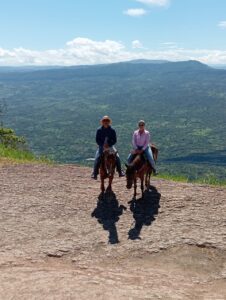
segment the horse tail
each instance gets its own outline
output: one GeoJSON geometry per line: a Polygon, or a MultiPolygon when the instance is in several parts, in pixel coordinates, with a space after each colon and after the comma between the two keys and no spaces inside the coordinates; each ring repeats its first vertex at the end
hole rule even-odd
{"type": "Polygon", "coordinates": [[[153,157],[156,163],[158,157],[158,153],[159,151],[155,144],[151,144],[150,147],[151,145],[152,154],[153,152],[153,157]]]}

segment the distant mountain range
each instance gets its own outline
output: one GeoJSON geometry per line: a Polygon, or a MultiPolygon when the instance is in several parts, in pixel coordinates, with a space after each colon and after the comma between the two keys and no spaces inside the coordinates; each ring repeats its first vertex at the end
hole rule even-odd
{"type": "MultiPolygon", "coordinates": [[[[135,59],[137,60],[132,60],[124,62],[114,63],[110,64],[92,65],[79,65],[66,67],[64,66],[14,66],[0,66],[0,73],[19,72],[29,72],[43,70],[68,69],[72,69],[70,68],[76,69],[87,68],[94,66],[94,67],[111,65],[120,64],[161,64],[172,63],[176,63],[178,62],[173,62],[166,60],[159,60],[139,59],[135,59]]],[[[213,65],[210,67],[215,67],[218,69],[225,69],[226,65],[213,65]]],[[[196,61],[192,61],[194,62],[201,63],[197,61],[196,61]]]]}
{"type": "Polygon", "coordinates": [[[94,136],[96,128],[102,115],[109,114],[113,119],[113,125],[116,129],[118,134],[118,149],[124,161],[130,149],[132,131],[136,128],[137,121],[142,118],[146,120],[154,140],[160,148],[159,169],[168,172],[187,175],[191,177],[210,176],[217,176],[223,179],[226,175],[226,143],[224,138],[226,129],[226,70],[215,69],[197,61],[173,62],[159,61],[136,60],[128,62],[101,65],[62,67],[56,67],[0,68],[0,103],[2,98],[7,104],[7,114],[4,119],[5,123],[27,138],[31,147],[35,152],[49,155],[62,162],[69,162],[86,163],[86,159],[93,157],[96,148],[94,136]]]}
{"type": "Polygon", "coordinates": [[[140,64],[140,63],[149,64],[160,64],[170,62],[166,60],[156,60],[140,59],[136,59],[138,60],[132,60],[127,62],[135,64],[137,63],[140,64]]]}
{"type": "Polygon", "coordinates": [[[225,69],[226,71],[226,65],[221,65],[223,64],[219,65],[211,65],[211,67],[218,69],[225,69]]]}

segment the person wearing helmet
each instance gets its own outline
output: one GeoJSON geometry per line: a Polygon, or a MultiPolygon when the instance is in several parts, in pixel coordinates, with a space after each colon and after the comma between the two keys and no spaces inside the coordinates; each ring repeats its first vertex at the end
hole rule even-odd
{"type": "MultiPolygon", "coordinates": [[[[115,148],[114,147],[115,143],[116,145],[117,139],[116,132],[111,126],[112,121],[109,116],[105,116],[100,120],[101,124],[101,127],[97,129],[96,136],[96,142],[98,146],[97,152],[96,153],[93,172],[91,176],[91,178],[95,179],[96,181],[99,170],[100,164],[100,157],[103,152],[104,148],[111,147],[115,148]]],[[[116,164],[117,172],[119,173],[119,177],[121,177],[125,176],[124,172],[122,171],[120,158],[117,152],[116,159],[116,164]]]]}

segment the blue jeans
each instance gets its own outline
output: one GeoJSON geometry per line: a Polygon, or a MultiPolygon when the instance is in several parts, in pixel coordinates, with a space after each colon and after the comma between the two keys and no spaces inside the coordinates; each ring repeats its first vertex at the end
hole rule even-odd
{"type": "MultiPolygon", "coordinates": [[[[95,161],[96,163],[102,154],[103,152],[103,147],[99,147],[96,152],[95,157],[95,161]]],[[[116,152],[116,149],[113,145],[111,148],[113,148],[116,152]]],[[[117,152],[116,156],[119,157],[119,155],[117,152]]]]}
{"type": "MultiPolygon", "coordinates": [[[[155,162],[154,160],[152,151],[150,146],[148,146],[144,151],[144,153],[147,159],[151,165],[153,169],[156,169],[155,162]]],[[[130,163],[131,163],[134,157],[133,154],[130,153],[127,159],[129,164],[130,163]]],[[[138,147],[138,150],[141,150],[142,148],[143,147],[138,147]]]]}
{"type": "MultiPolygon", "coordinates": [[[[99,147],[96,152],[95,157],[93,173],[97,175],[98,173],[99,168],[100,164],[100,158],[103,152],[103,147],[99,147]]],[[[118,152],[116,155],[116,167],[118,172],[121,173],[122,171],[121,167],[121,163],[120,158],[118,152]]],[[[113,145],[112,147],[116,152],[116,149],[113,145]]]]}

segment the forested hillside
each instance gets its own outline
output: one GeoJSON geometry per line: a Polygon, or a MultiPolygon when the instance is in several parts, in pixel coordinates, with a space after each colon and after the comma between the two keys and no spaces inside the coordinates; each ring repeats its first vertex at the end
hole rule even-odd
{"type": "Polygon", "coordinates": [[[39,154],[46,154],[61,162],[80,163],[88,163],[86,159],[94,156],[96,145],[94,140],[96,128],[102,115],[109,114],[113,120],[113,125],[118,134],[118,149],[124,161],[130,149],[132,131],[136,128],[137,121],[142,118],[146,120],[148,129],[152,132],[153,141],[160,147],[159,167],[160,171],[166,171],[175,174],[183,174],[192,178],[215,175],[221,179],[226,177],[226,141],[224,137],[226,129],[226,70],[214,69],[195,61],[181,62],[171,62],[159,61],[151,62],[137,62],[120,63],[107,65],[87,66],[37,70],[0,70],[0,101],[4,101],[7,105],[4,121],[6,125],[15,129],[17,134],[25,136],[33,150],[39,154]]]}

